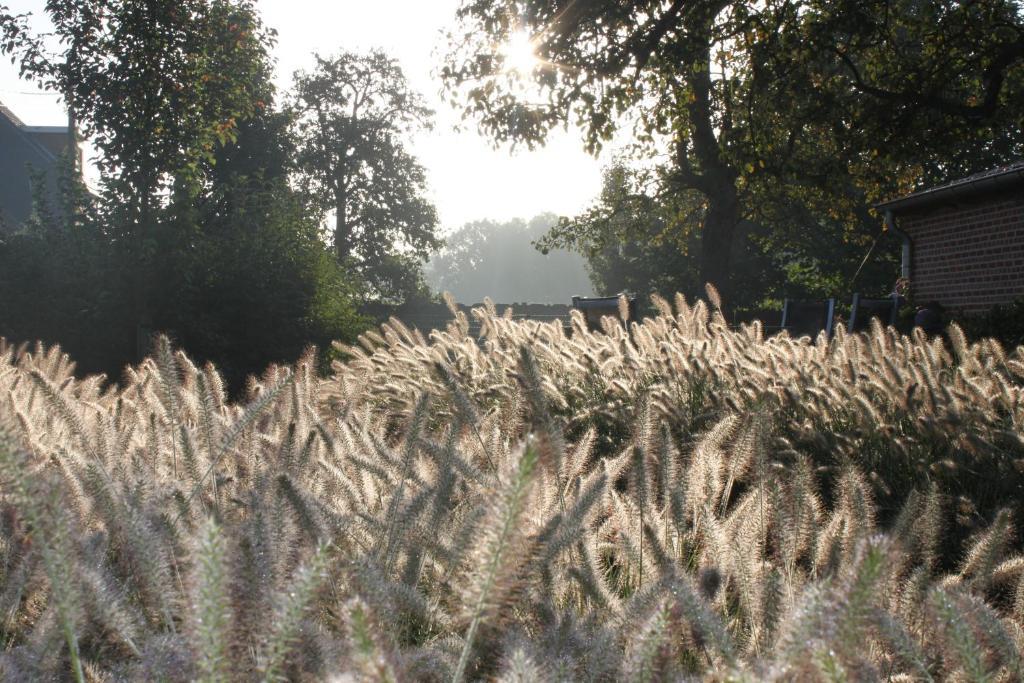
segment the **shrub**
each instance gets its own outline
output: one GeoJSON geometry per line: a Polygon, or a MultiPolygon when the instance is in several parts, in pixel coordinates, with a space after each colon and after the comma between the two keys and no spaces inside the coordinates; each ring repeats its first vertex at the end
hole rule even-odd
{"type": "Polygon", "coordinates": [[[997,305],[985,313],[972,316],[961,316],[958,321],[970,337],[975,339],[989,337],[997,339],[1006,346],[1010,348],[1024,344],[1024,298],[1007,305],[997,305]]]}

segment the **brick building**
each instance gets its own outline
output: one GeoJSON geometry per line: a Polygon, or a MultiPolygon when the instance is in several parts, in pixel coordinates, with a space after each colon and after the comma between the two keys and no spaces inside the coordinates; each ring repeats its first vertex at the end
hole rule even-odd
{"type": "Polygon", "coordinates": [[[922,191],[878,205],[885,213],[887,224],[903,236],[903,275],[909,277],[914,298],[919,303],[936,301],[948,309],[968,313],[982,312],[997,304],[1007,304],[1024,297],[1024,160],[922,191]]]}

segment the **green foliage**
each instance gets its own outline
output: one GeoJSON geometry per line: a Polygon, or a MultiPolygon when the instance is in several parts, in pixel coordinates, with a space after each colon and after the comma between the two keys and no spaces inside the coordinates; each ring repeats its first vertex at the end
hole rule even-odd
{"type": "Polygon", "coordinates": [[[242,123],[237,142],[224,146],[209,174],[209,189],[196,194],[183,191],[173,196],[161,232],[161,261],[154,273],[155,302],[153,308],[156,328],[171,331],[176,341],[202,360],[215,360],[236,390],[246,377],[272,362],[294,361],[311,344],[327,347],[331,339],[351,336],[363,326],[353,304],[361,290],[359,282],[334,261],[320,238],[319,226],[306,200],[289,186],[287,171],[288,148],[287,116],[269,114],[242,123]]]}
{"type": "Polygon", "coordinates": [[[989,337],[999,340],[1005,347],[1011,348],[1024,344],[1024,299],[1019,299],[1011,304],[995,306],[985,313],[981,314],[957,316],[957,322],[963,327],[965,332],[973,339],[989,337]]]}
{"type": "Polygon", "coordinates": [[[106,373],[116,379],[125,364],[135,359],[136,334],[134,322],[125,312],[131,309],[130,271],[125,269],[126,253],[110,236],[109,228],[81,183],[68,182],[61,192],[66,199],[64,212],[68,219],[50,212],[39,201],[33,220],[18,233],[0,237],[0,287],[5,293],[0,299],[0,334],[13,341],[41,340],[48,343],[61,343],[78,359],[81,370],[87,373],[106,373]]]}
{"type": "MultiPolygon", "coordinates": [[[[310,344],[325,347],[334,339],[349,339],[365,325],[354,307],[360,284],[339,266],[320,239],[318,226],[303,198],[288,185],[286,118],[275,113],[241,123],[237,140],[220,149],[202,191],[179,185],[167,208],[154,215],[153,233],[161,258],[146,271],[147,330],[165,330],[202,361],[214,360],[226,375],[230,389],[238,392],[248,375],[256,373],[270,363],[295,361],[310,344]]],[[[136,279],[138,264],[134,250],[117,237],[124,226],[122,215],[104,210],[102,202],[90,198],[73,182],[65,192],[69,204],[62,216],[40,211],[34,224],[0,242],[0,281],[7,295],[0,301],[0,328],[9,339],[60,342],[80,360],[84,372],[103,372],[114,380],[137,356],[136,279]]]]}
{"type": "Polygon", "coordinates": [[[790,85],[799,95],[791,100],[797,109],[812,105],[809,93],[844,112],[847,123],[831,131],[838,145],[859,151],[854,174],[861,177],[871,202],[885,198],[875,193],[886,186],[885,174],[902,183],[936,183],[990,167],[1023,154],[1018,106],[1024,96],[1024,44],[1021,40],[1024,10],[1019,2],[1003,0],[975,4],[950,0],[841,2],[809,2],[799,24],[805,43],[799,47],[782,35],[758,55],[793,70],[790,85]],[[905,134],[886,135],[899,130],[905,134]]]}
{"type": "MultiPolygon", "coordinates": [[[[632,168],[622,159],[605,168],[601,195],[587,211],[573,218],[564,218],[536,243],[543,251],[560,247],[584,254],[591,281],[596,291],[608,294],[626,291],[645,296],[658,291],[678,291],[694,297],[703,292],[698,255],[701,249],[698,225],[703,208],[699,194],[690,191],[672,192],[663,187],[661,171],[645,172],[632,168]]],[[[793,254],[765,249],[762,226],[747,223],[745,235],[734,242],[732,258],[738,269],[734,276],[735,292],[729,307],[740,308],[753,306],[785,289],[788,295],[796,295],[792,277],[788,286],[781,265],[791,258],[793,254]]]]}
{"type": "MultiPolygon", "coordinates": [[[[409,132],[430,126],[431,113],[407,84],[396,62],[380,52],[319,61],[318,71],[297,78],[294,106],[287,114],[274,113],[270,50],[276,33],[263,26],[252,0],[191,0],[153,5],[116,1],[97,6],[72,0],[55,0],[44,7],[60,49],[28,30],[28,19],[0,11],[0,51],[19,62],[24,74],[64,96],[70,114],[100,153],[102,248],[127,280],[114,288],[130,333],[115,324],[117,340],[128,340],[156,329],[169,330],[201,357],[218,359],[236,387],[247,372],[274,360],[293,359],[303,345],[346,336],[358,323],[351,302],[355,297],[392,301],[429,296],[418,265],[438,244],[435,209],[425,198],[425,171],[404,149],[409,132]],[[322,257],[319,215],[336,208],[335,265],[322,257]],[[296,192],[288,175],[296,171],[305,193],[296,192]]],[[[124,341],[109,353],[112,359],[130,358],[124,341]]],[[[47,328],[30,336],[56,340],[47,328]]],[[[113,362],[90,365],[110,369],[113,362]]]]}
{"type": "Polygon", "coordinates": [[[211,159],[216,147],[234,138],[238,122],[258,112],[268,91],[268,49],[275,33],[263,27],[250,0],[186,0],[176,3],[142,4],[120,0],[97,6],[72,0],[48,1],[44,10],[61,48],[51,53],[44,39],[22,31],[9,51],[18,58],[23,73],[47,88],[62,94],[79,125],[101,154],[99,161],[108,189],[143,212],[170,173],[196,178],[203,163],[211,159]]]}
{"type": "Polygon", "coordinates": [[[63,210],[52,211],[39,201],[33,223],[0,243],[0,280],[6,295],[0,303],[0,332],[12,339],[60,342],[81,360],[84,370],[117,378],[126,364],[139,359],[155,330],[167,331],[200,359],[217,361],[234,391],[269,363],[294,361],[310,345],[349,337],[363,325],[353,304],[363,287],[356,276],[334,261],[322,243],[315,209],[291,184],[289,176],[295,155],[290,116],[274,112],[269,51],[275,33],[263,26],[250,0],[188,0],[184,3],[110,2],[100,6],[62,0],[46,4],[45,15],[53,23],[61,50],[51,53],[41,38],[27,31],[25,18],[9,18],[2,24],[11,41],[0,46],[20,62],[24,73],[63,95],[72,114],[100,153],[102,195],[93,198],[76,179],[74,161],[67,160],[63,210]]]}
{"type": "MultiPolygon", "coordinates": [[[[610,0],[569,4],[547,0],[468,0],[462,3],[441,76],[454,102],[495,141],[539,146],[555,127],[574,122],[582,128],[586,148],[596,152],[617,133],[632,132],[631,157],[643,168],[659,167],[653,182],[660,207],[632,208],[667,215],[672,242],[687,249],[694,234],[700,247],[691,251],[701,282],[714,282],[730,307],[743,290],[734,280],[749,271],[750,263],[739,258],[745,239],[760,240],[782,268],[789,258],[808,268],[851,277],[858,266],[849,251],[865,253],[879,230],[870,204],[925,184],[956,177],[1019,157],[1024,150],[1018,110],[1024,87],[1023,17],[1019,2],[1003,0],[978,4],[946,0],[891,2],[730,2],[713,0],[621,3],[610,0]],[[519,33],[526,33],[539,61],[533,70],[511,69],[503,45],[519,33]]],[[[565,226],[568,233],[579,228],[581,242],[592,242],[592,212],[565,226]]],[[[632,238],[645,241],[653,230],[644,223],[631,225],[632,238]]],[[[835,285],[807,281],[805,273],[792,273],[813,291],[835,285]]]]}

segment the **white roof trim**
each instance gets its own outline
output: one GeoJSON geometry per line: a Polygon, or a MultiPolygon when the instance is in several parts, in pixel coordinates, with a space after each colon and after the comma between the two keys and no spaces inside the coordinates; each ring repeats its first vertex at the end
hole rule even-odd
{"type": "Polygon", "coordinates": [[[68,130],[67,126],[23,126],[21,129],[28,133],[38,133],[61,134],[67,134],[68,130]]]}

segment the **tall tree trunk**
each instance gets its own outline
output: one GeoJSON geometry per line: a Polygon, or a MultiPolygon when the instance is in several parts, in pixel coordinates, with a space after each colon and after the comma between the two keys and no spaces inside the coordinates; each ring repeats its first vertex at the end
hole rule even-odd
{"type": "Polygon", "coordinates": [[[700,275],[703,282],[712,284],[718,289],[725,306],[731,306],[733,301],[732,252],[740,217],[738,197],[735,185],[731,183],[721,184],[713,194],[708,195],[708,205],[701,232],[701,252],[700,275]]]}
{"type": "Polygon", "coordinates": [[[155,172],[144,172],[139,187],[139,204],[136,214],[137,224],[132,235],[132,247],[134,264],[133,283],[133,315],[136,327],[136,361],[141,362],[150,352],[151,338],[154,332],[152,306],[154,266],[155,255],[152,251],[157,237],[155,223],[157,214],[155,200],[157,183],[155,172]]]}
{"type": "Polygon", "coordinates": [[[336,186],[335,197],[336,221],[334,236],[334,245],[338,262],[343,262],[351,253],[351,227],[348,222],[347,207],[347,187],[344,179],[339,179],[336,186]]]}
{"type": "Polygon", "coordinates": [[[728,120],[717,122],[712,107],[711,55],[712,27],[716,14],[721,8],[716,5],[710,8],[704,20],[704,30],[691,33],[689,87],[686,105],[689,117],[690,128],[688,136],[678,142],[677,159],[680,177],[684,186],[701,191],[708,202],[701,233],[701,251],[700,274],[703,281],[714,285],[718,290],[726,307],[731,307],[733,289],[731,261],[733,246],[741,216],[736,181],[739,175],[726,159],[723,138],[727,133],[728,120]]]}

